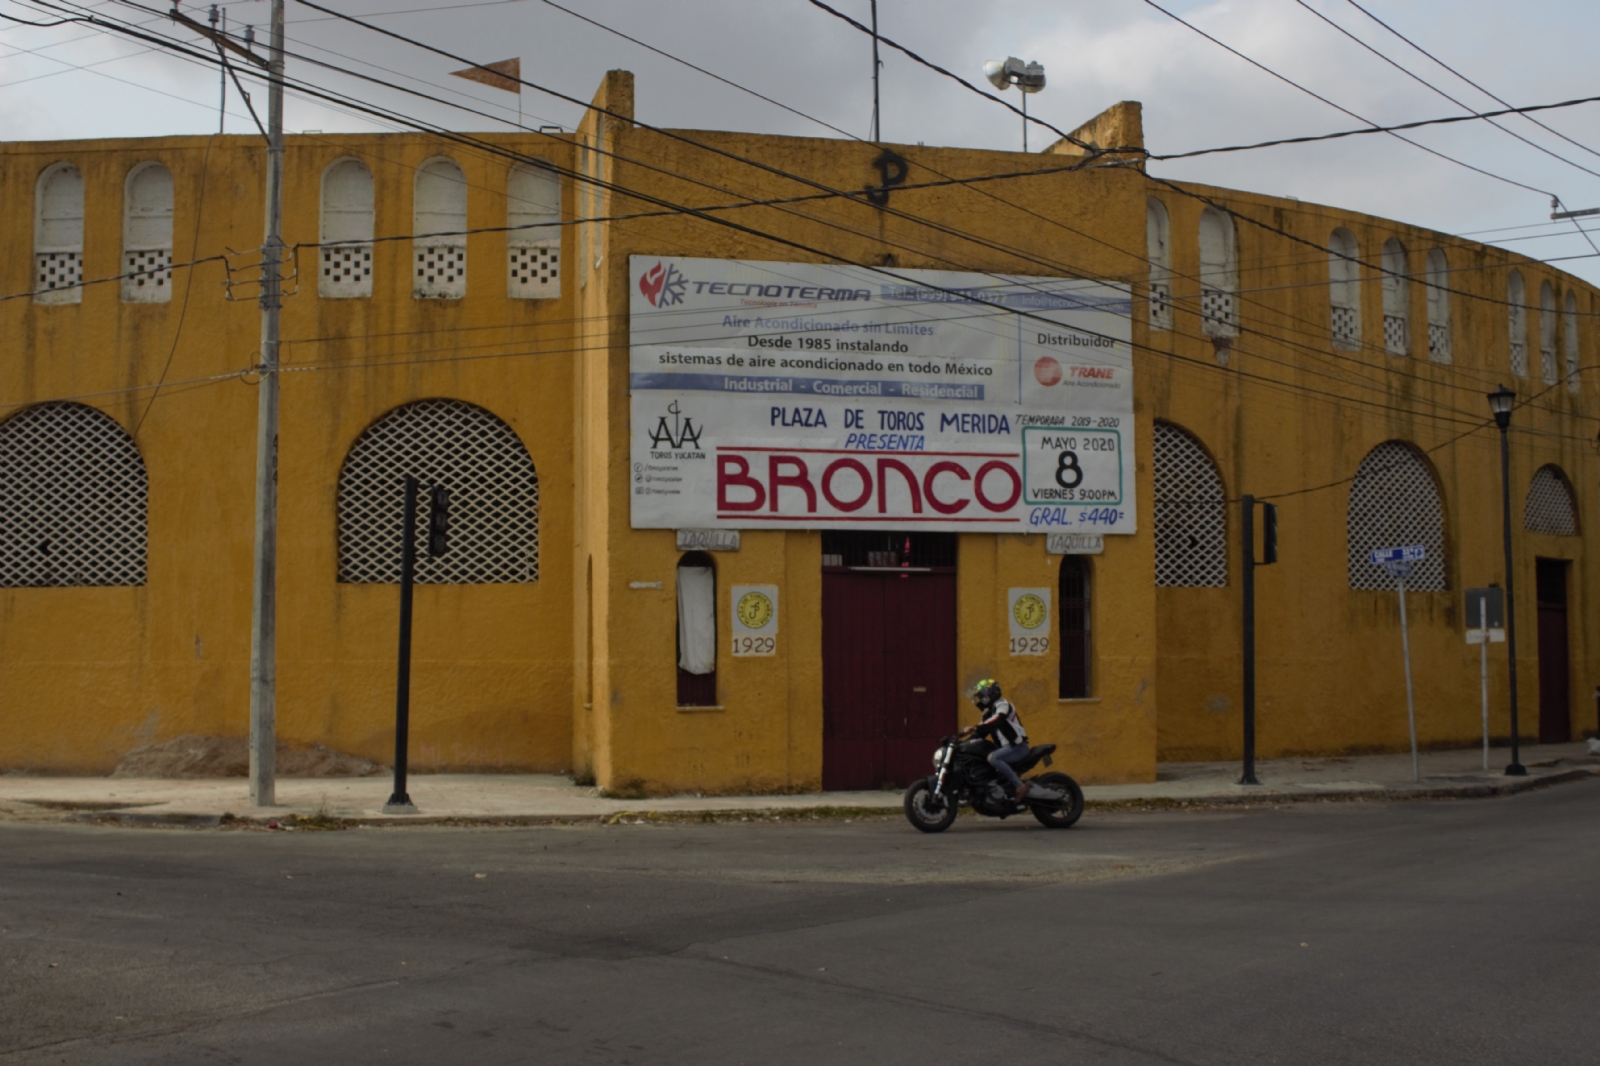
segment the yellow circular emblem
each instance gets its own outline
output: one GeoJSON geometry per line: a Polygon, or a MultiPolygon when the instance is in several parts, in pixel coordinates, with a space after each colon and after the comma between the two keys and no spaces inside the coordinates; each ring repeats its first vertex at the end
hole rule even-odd
{"type": "Polygon", "coordinates": [[[1048,609],[1043,599],[1035,593],[1027,593],[1017,598],[1013,607],[1013,617],[1020,627],[1030,630],[1037,628],[1045,622],[1048,609]]]}
{"type": "Polygon", "coordinates": [[[750,591],[742,596],[736,605],[736,614],[741,624],[750,629],[761,629],[771,621],[774,609],[770,598],[764,593],[757,591],[750,591]]]}

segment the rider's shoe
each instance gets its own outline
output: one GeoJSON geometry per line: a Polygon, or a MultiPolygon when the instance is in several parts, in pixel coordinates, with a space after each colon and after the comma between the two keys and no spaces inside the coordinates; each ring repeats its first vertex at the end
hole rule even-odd
{"type": "Polygon", "coordinates": [[[1026,802],[1032,787],[1028,782],[1022,782],[1018,788],[1016,794],[1016,802],[1021,803],[1026,802]]]}

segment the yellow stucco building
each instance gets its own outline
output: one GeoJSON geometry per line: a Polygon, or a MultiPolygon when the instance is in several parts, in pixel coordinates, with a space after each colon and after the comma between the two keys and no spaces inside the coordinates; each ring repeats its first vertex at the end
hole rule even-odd
{"type": "MultiPolygon", "coordinates": [[[[452,555],[422,564],[416,601],[411,764],[419,770],[570,770],[614,789],[801,790],[895,780],[928,759],[927,735],[969,714],[955,690],[985,674],[1001,678],[1036,739],[1060,743],[1068,769],[1085,782],[1153,780],[1158,759],[1230,759],[1240,752],[1240,494],[1276,500],[1281,562],[1257,571],[1260,754],[1399,749],[1407,738],[1396,596],[1365,553],[1401,542],[1427,546],[1408,600],[1420,739],[1427,745],[1469,745],[1479,736],[1478,651],[1464,642],[1463,589],[1502,581],[1498,440],[1483,397],[1502,381],[1519,394],[1510,440],[1523,736],[1556,739],[1593,731],[1600,650],[1583,608],[1599,591],[1583,557],[1583,521],[1595,507],[1596,292],[1568,274],[1497,248],[1332,207],[1155,179],[1132,153],[1096,155],[1069,144],[1035,155],[916,146],[881,147],[810,138],[656,130],[632,123],[633,78],[611,71],[576,134],[289,136],[283,219],[295,271],[283,312],[278,690],[279,736],[387,760],[392,749],[399,474],[447,484],[456,499],[452,555]],[[1089,279],[1131,290],[1132,423],[1124,466],[1135,532],[1087,538],[1055,555],[1046,533],[741,527],[737,539],[634,526],[631,508],[630,317],[637,302],[632,256],[1089,279]],[[770,654],[731,655],[719,628],[710,672],[684,671],[687,571],[709,588],[718,627],[733,620],[729,589],[772,589],[780,626],[770,654]],[[1053,591],[1048,654],[1016,653],[1017,590],[1053,591]],[[851,659],[868,638],[845,631],[869,600],[890,627],[923,650],[851,659]],[[881,705],[864,734],[851,715],[881,705]]],[[[184,734],[243,735],[247,729],[258,324],[254,264],[261,237],[263,152],[248,136],[0,145],[5,255],[0,267],[0,770],[105,773],[134,747],[184,734]]],[[[1138,105],[1120,105],[1081,129],[1083,140],[1138,147],[1138,105]]],[[[1504,644],[1492,646],[1491,733],[1509,734],[1504,644]]]]}

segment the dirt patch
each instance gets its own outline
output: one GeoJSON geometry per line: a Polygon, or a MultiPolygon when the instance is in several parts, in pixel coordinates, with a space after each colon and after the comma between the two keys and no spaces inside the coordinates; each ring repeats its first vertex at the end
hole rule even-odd
{"type": "MultiPolygon", "coordinates": [[[[163,742],[134,749],[126,755],[109,776],[116,778],[146,778],[179,779],[242,777],[247,776],[249,761],[248,744],[245,738],[192,735],[183,735],[163,742]]],[[[367,776],[385,772],[387,768],[367,758],[337,751],[319,743],[302,749],[279,742],[275,768],[280,777],[344,777],[367,776]]]]}

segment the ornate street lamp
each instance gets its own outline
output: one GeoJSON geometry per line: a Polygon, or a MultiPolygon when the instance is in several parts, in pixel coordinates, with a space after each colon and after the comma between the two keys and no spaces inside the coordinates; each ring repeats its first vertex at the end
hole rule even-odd
{"type": "Polygon", "coordinates": [[[1519,757],[1517,670],[1514,599],[1514,574],[1509,467],[1508,430],[1516,398],[1515,392],[1500,384],[1487,398],[1500,434],[1503,532],[1505,572],[1505,620],[1508,651],[1511,743],[1511,760],[1504,773],[1511,776],[1524,776],[1527,772],[1519,757]]]}

